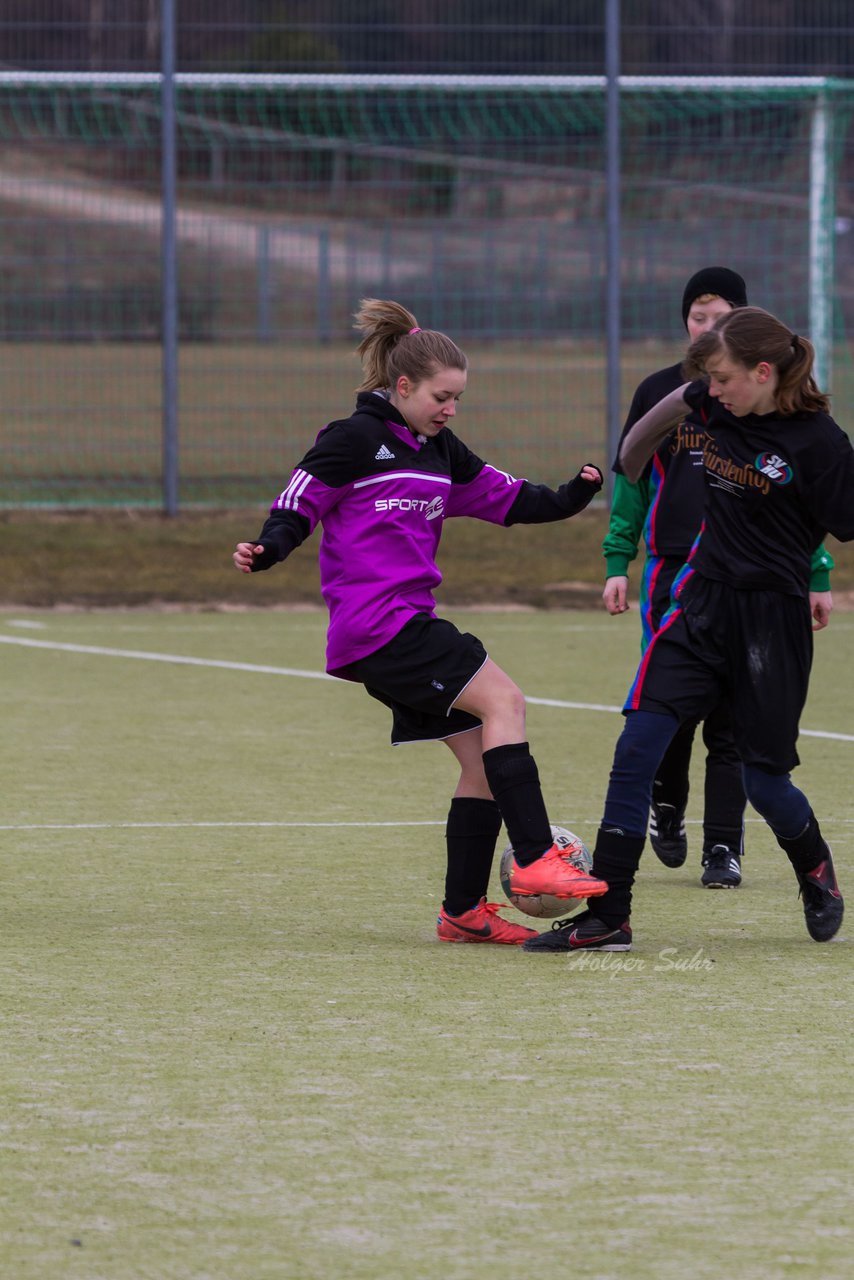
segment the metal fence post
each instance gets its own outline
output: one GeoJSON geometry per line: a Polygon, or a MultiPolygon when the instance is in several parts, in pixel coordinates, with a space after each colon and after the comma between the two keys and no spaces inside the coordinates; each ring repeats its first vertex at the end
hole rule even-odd
{"type": "Polygon", "coordinates": [[[270,227],[263,225],[257,229],[256,244],[257,313],[256,334],[258,342],[266,344],[271,342],[273,337],[272,322],[272,293],[270,227]]]}
{"type": "Polygon", "coordinates": [[[161,277],[162,455],[163,509],[167,516],[177,516],[179,506],[178,489],[179,467],[178,434],[178,360],[176,214],[175,32],[175,0],[162,0],[161,62],[161,277]]]}
{"type": "Polygon", "coordinates": [[[607,344],[606,362],[607,474],[606,488],[609,504],[613,494],[613,473],[610,469],[619,441],[621,417],[620,392],[621,287],[620,202],[620,11],[619,0],[606,0],[606,214],[606,322],[607,344]]]}

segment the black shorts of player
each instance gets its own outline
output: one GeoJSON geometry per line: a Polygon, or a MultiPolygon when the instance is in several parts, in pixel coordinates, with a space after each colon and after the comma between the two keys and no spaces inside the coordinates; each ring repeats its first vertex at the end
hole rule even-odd
{"type": "Polygon", "coordinates": [[[420,613],[413,616],[393,639],[377,651],[334,674],[364,683],[368,693],[391,709],[393,716],[391,744],[445,739],[481,726],[480,718],[452,706],[489,657],[480,640],[470,633],[462,633],[450,622],[420,613]]]}
{"type": "Polygon", "coordinates": [[[672,713],[681,721],[704,718],[722,699],[728,702],[734,740],[741,761],[775,774],[785,774],[799,763],[796,747],[799,720],[807,694],[814,645],[808,598],[773,591],[737,589],[694,573],[682,585],[676,607],[653,637],[643,657],[624,709],[672,713]]]}
{"type": "MultiPolygon", "coordinates": [[[[653,631],[658,629],[664,616],[673,603],[672,594],[673,583],[685,566],[686,557],[663,557],[657,574],[649,602],[649,622],[653,631]]],[[[733,769],[738,766],[729,719],[729,705],[724,701],[704,718],[704,741],[711,754],[718,758],[725,757],[733,769]]],[[[686,736],[681,739],[682,748],[686,747],[686,736]]],[[[685,726],[685,735],[689,731],[685,726]]]]}

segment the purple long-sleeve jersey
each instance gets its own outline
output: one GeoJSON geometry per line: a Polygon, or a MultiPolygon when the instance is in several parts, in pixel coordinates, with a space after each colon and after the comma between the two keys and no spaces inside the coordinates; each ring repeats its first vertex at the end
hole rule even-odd
{"type": "Polygon", "coordinates": [[[284,558],[321,523],[323,529],[319,557],[321,588],[329,613],[326,665],[330,674],[373,652],[389,642],[416,612],[435,616],[434,591],[443,578],[435,562],[444,522],[450,517],[469,516],[500,525],[566,518],[587,504],[599,486],[577,479],[555,491],[513,477],[480,460],[447,426],[435,438],[415,437],[390,402],[378,393],[360,394],[354,415],[325,428],[294,471],[287,486],[277,498],[257,542],[266,548],[254,567],[262,569],[284,558]]]}

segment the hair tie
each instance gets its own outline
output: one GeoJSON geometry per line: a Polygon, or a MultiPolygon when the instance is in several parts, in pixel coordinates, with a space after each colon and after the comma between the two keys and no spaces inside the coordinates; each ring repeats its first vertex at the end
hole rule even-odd
{"type": "Polygon", "coordinates": [[[792,333],[791,338],[791,342],[793,346],[797,344],[800,340],[799,335],[792,333]]]}
{"type": "Polygon", "coordinates": [[[410,329],[407,336],[410,336],[422,332],[422,328],[416,326],[410,329]]]}

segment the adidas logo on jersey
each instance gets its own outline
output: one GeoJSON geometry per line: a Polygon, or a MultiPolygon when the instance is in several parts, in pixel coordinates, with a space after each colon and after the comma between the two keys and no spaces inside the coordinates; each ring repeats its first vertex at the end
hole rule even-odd
{"type": "Polygon", "coordinates": [[[395,459],[395,454],[383,443],[375,455],[375,460],[380,460],[382,461],[395,459]]]}

